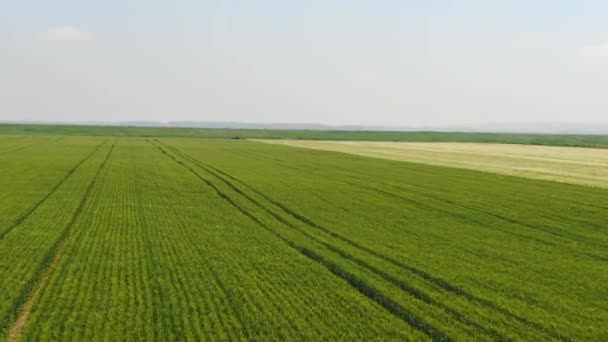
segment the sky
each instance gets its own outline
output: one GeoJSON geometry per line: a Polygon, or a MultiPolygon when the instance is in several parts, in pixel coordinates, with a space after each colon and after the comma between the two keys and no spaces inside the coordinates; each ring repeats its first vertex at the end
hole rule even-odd
{"type": "Polygon", "coordinates": [[[0,0],[0,121],[232,121],[262,123],[319,123],[335,125],[390,125],[404,126],[550,123],[595,125],[608,123],[608,1],[536,0],[463,0],[457,1],[359,0],[258,0],[177,1],[133,0],[79,1],[74,0],[0,0]]]}

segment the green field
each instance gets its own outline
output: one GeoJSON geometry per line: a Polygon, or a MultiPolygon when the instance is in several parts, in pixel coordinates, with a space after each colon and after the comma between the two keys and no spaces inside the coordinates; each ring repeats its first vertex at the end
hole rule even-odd
{"type": "Polygon", "coordinates": [[[539,134],[475,133],[451,132],[409,132],[389,131],[303,130],[253,129],[225,129],[149,127],[113,126],[44,125],[0,124],[0,135],[46,135],[137,137],[195,138],[219,139],[238,137],[249,139],[282,139],[315,140],[358,141],[390,141],[413,142],[471,142],[563,146],[608,148],[608,135],[539,134]]]}
{"type": "Polygon", "coordinates": [[[98,134],[43,132],[28,135],[0,134],[0,333],[9,340],[404,340],[591,340],[608,340],[608,190],[469,170],[363,157],[335,152],[296,148],[244,140],[175,138],[166,133],[147,137],[120,137],[113,129],[99,129],[98,134]]]}

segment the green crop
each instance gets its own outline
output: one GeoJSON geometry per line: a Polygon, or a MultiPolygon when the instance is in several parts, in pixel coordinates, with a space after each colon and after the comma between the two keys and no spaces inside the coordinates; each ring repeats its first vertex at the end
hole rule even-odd
{"type": "Polygon", "coordinates": [[[190,138],[245,139],[279,139],[353,141],[382,141],[405,142],[471,142],[563,146],[570,146],[604,148],[608,148],[608,135],[564,134],[499,133],[443,132],[421,131],[359,131],[337,130],[293,130],[271,129],[227,129],[205,128],[171,127],[104,126],[60,125],[0,124],[0,135],[45,135],[78,136],[142,137],[190,138]]]}
{"type": "Polygon", "coordinates": [[[605,340],[608,334],[608,190],[452,168],[369,158],[326,151],[310,150],[243,140],[149,137],[0,136],[0,331],[9,339],[90,340],[241,340],[605,340]]]}

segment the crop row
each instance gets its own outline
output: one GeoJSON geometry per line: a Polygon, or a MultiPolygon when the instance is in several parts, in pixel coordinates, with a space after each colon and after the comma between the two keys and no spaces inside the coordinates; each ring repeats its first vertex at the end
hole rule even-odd
{"type": "MultiPolygon", "coordinates": [[[[40,138],[28,137],[20,139],[13,139],[20,145],[33,145],[26,150],[0,154],[0,190],[0,235],[5,234],[9,226],[14,225],[25,217],[27,213],[35,210],[36,204],[52,193],[54,188],[60,186],[61,180],[68,176],[78,162],[83,160],[103,139],[77,138],[64,139],[51,142],[49,138],[40,138]]],[[[4,143],[6,139],[0,139],[0,146],[4,143]]]]}
{"type": "Polygon", "coordinates": [[[0,331],[5,333],[21,312],[23,307],[36,289],[55,256],[57,249],[62,243],[74,220],[79,214],[79,204],[87,194],[87,187],[93,180],[94,171],[99,169],[109,148],[107,144],[102,142],[72,168],[66,178],[60,181],[60,186],[52,189],[51,194],[38,202],[14,223],[3,230],[4,234],[0,238],[0,271],[0,331]]]}
{"type": "Polygon", "coordinates": [[[34,138],[30,137],[30,138],[26,140],[22,139],[7,139],[5,138],[0,140],[0,155],[13,154],[20,151],[39,145],[52,143],[63,139],[63,137],[54,137],[34,138]]]}
{"type": "MultiPolygon", "coordinates": [[[[608,333],[602,323],[608,320],[606,246],[607,191],[454,169],[372,159],[321,151],[314,151],[243,141],[218,141],[121,138],[116,144],[103,139],[57,140],[64,150],[57,153],[55,166],[37,153],[36,146],[26,149],[33,158],[28,165],[49,164],[48,178],[31,167],[12,179],[42,178],[0,226],[0,251],[7,258],[0,261],[0,315],[3,333],[28,339],[171,339],[321,339],[508,340],[512,339],[545,340],[595,339],[608,333]]],[[[10,169],[21,164],[16,155],[6,154],[10,169]]]]}
{"type": "Polygon", "coordinates": [[[213,187],[184,172],[183,167],[151,145],[122,139],[92,192],[93,196],[85,207],[66,246],[62,260],[57,264],[39,301],[35,304],[24,334],[25,338],[82,339],[148,338],[153,339],[320,338],[392,336],[396,338],[423,337],[331,275],[291,249],[274,236],[259,227],[245,215],[236,211],[217,194],[213,187]]]}
{"type": "MultiPolygon", "coordinates": [[[[192,144],[176,139],[169,144],[191,154],[191,161],[204,160],[206,167],[258,201],[299,220],[306,229],[333,236],[328,245],[350,248],[350,253],[386,272],[393,278],[416,284],[429,296],[482,326],[505,335],[531,338],[537,334],[560,339],[576,336],[599,336],[603,328],[605,297],[597,292],[606,276],[605,250],[601,239],[606,215],[602,208],[606,201],[602,190],[484,174],[477,172],[353,157],[335,153],[280,148],[245,142],[192,144]],[[539,190],[544,188],[549,193],[539,199],[539,190]],[[585,201],[592,201],[595,206],[586,206],[585,201]]],[[[458,324],[442,320],[449,328],[458,324]]],[[[434,316],[423,312],[420,317],[434,316]]]]}
{"type": "Polygon", "coordinates": [[[452,307],[434,299],[421,288],[408,284],[408,280],[391,275],[384,271],[384,266],[376,267],[366,260],[375,258],[394,263],[400,269],[396,274],[402,275],[406,272],[429,285],[438,286],[450,295],[477,301],[476,311],[486,309],[486,317],[505,315],[509,319],[518,320],[525,325],[519,329],[524,333],[527,326],[537,330],[536,333],[553,335],[556,339],[561,336],[540,326],[477,298],[443,281],[423,272],[356,244],[346,238],[332,233],[308,220],[265,199],[269,203],[263,204],[252,194],[248,194],[229,180],[230,176],[212,170],[168,145],[168,149],[198,165],[205,172],[227,186],[223,191],[232,190],[234,194],[232,198],[224,192],[222,196],[228,200],[233,206],[246,213],[254,221],[272,231],[291,247],[323,266],[330,272],[346,281],[355,289],[416,329],[434,339],[447,340],[451,336],[463,338],[482,337],[503,339],[507,337],[503,332],[489,325],[477,322],[482,317],[470,318],[455,309],[463,304],[452,307]],[[263,214],[272,217],[276,223],[274,228],[263,221],[263,214]],[[352,251],[338,245],[347,245],[352,251]],[[312,229],[321,232],[308,232],[312,229]],[[305,227],[299,227],[294,221],[305,227]],[[269,209],[273,205],[278,208],[269,209]]]}

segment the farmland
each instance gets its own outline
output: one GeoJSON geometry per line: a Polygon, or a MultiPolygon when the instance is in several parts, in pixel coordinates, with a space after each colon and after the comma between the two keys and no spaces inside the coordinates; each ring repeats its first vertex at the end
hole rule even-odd
{"type": "Polygon", "coordinates": [[[164,136],[77,135],[56,133],[0,134],[0,333],[8,340],[136,340],[306,339],[319,340],[608,340],[608,189],[604,189],[455,168],[373,158],[321,150],[297,148],[246,140],[181,138],[164,136]]]}
{"type": "Polygon", "coordinates": [[[360,131],[338,130],[302,130],[256,129],[210,128],[171,127],[100,126],[62,125],[5,124],[0,123],[0,135],[73,136],[95,136],[189,138],[222,139],[237,137],[248,139],[267,139],[351,141],[420,142],[469,142],[538,145],[579,147],[608,148],[608,135],[545,134],[517,133],[510,134],[504,133],[433,132],[399,131],[360,131]]]}
{"type": "Polygon", "coordinates": [[[398,160],[492,172],[502,174],[608,188],[608,149],[510,144],[468,143],[459,143],[389,142],[332,141],[276,140],[260,140],[268,143],[283,144],[289,146],[335,151],[370,157],[398,160]]]}

